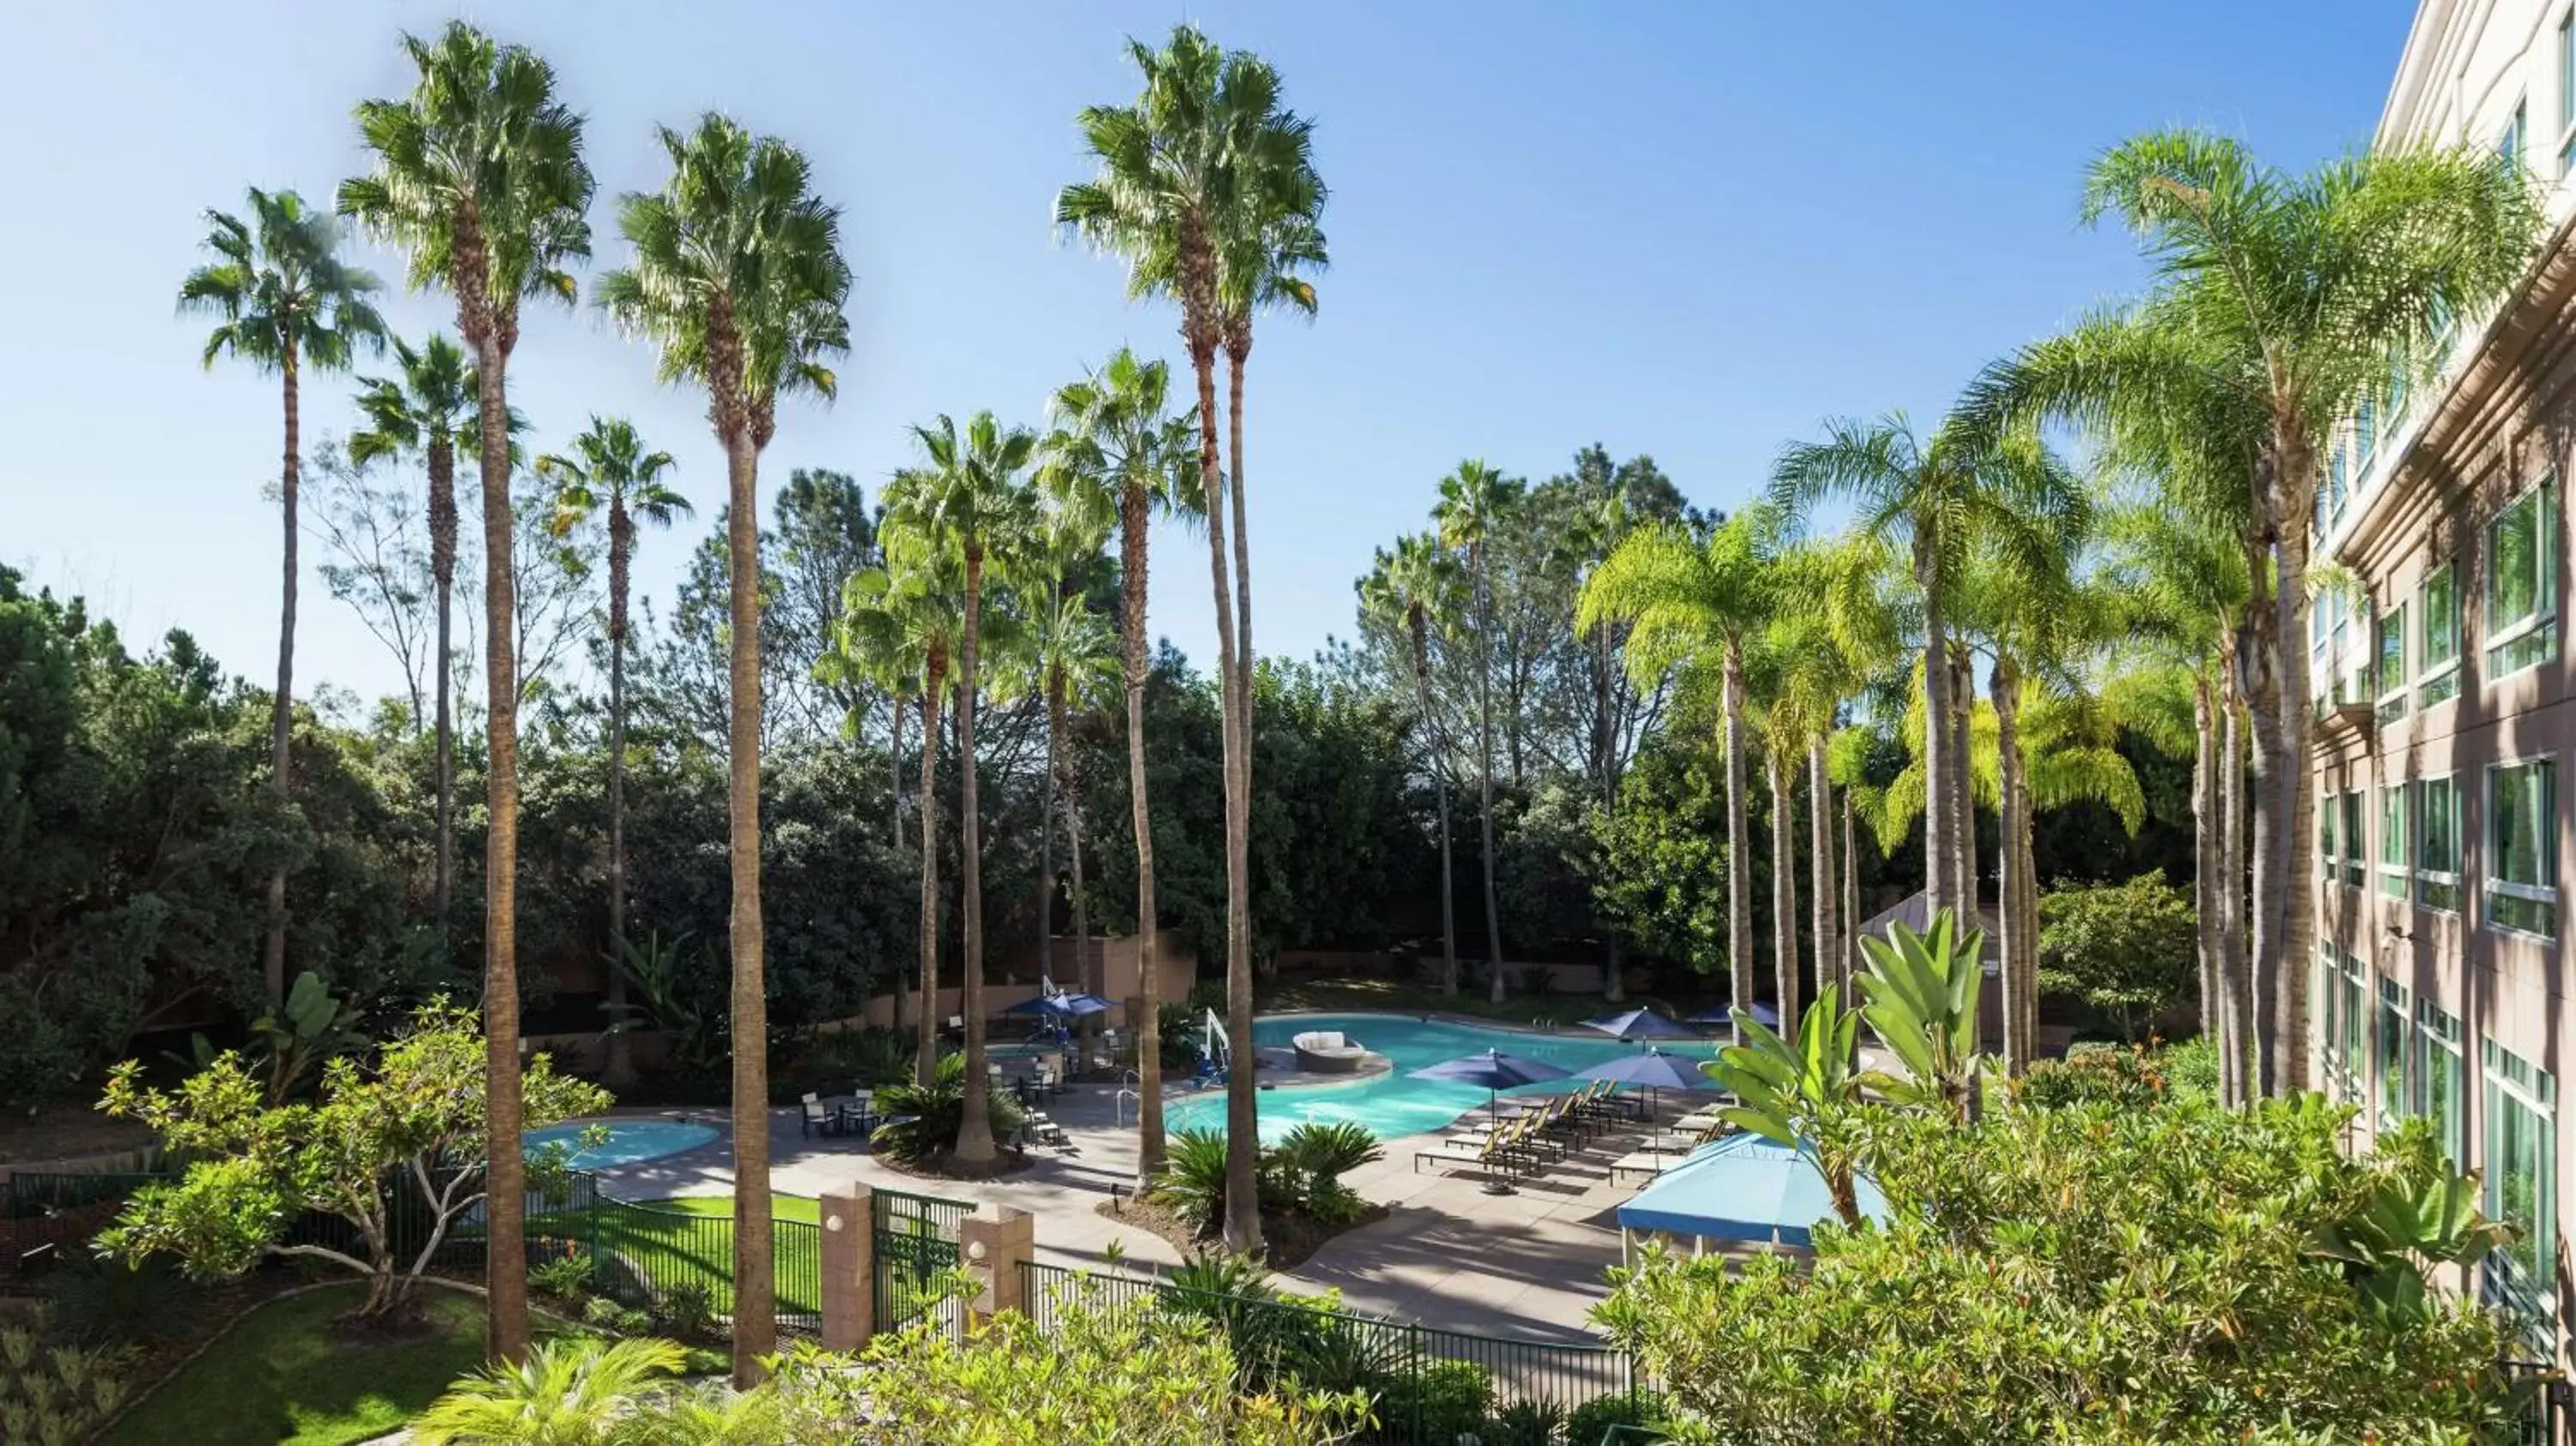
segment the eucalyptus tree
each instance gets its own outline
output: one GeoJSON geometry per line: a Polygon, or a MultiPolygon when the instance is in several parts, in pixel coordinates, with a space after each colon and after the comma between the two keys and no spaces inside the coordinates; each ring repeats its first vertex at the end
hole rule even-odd
{"type": "Polygon", "coordinates": [[[2311,695],[2305,634],[2313,504],[2325,439],[2346,411],[2385,388],[2393,369],[2439,361],[2450,319],[2482,314],[2517,286],[2541,236],[2539,202],[2518,161],[2482,148],[2379,148],[2290,175],[2264,164],[2239,142],[2196,130],[2167,130],[2140,135],[2103,153],[2088,170],[2082,200],[2087,221],[2115,218],[2137,237],[2157,272],[2157,288],[2127,313],[2105,315],[2001,363],[1980,388],[1991,415],[2017,410],[2099,422],[2134,409],[2169,408],[2169,432],[2198,422],[2236,452],[2247,499],[2247,568],[2256,588],[2240,645],[2254,745],[2255,802],[2250,943],[2262,1093],[2284,1093],[2306,1087],[2307,956],[2313,945],[2313,796],[2307,782],[2311,695]]]}
{"type": "MultiPolygon", "coordinates": [[[[277,679],[271,710],[271,790],[283,799],[289,795],[293,667],[299,569],[300,387],[303,371],[346,371],[362,347],[382,348],[384,328],[370,298],[382,285],[372,274],[338,257],[338,230],[330,213],[310,210],[295,191],[267,192],[254,187],[246,190],[248,221],[219,210],[206,211],[208,263],[192,270],[180,286],[179,309],[218,317],[204,345],[202,362],[209,370],[220,356],[231,356],[279,377],[282,391],[283,457],[280,486],[283,582],[277,679]]],[[[286,864],[282,857],[269,875],[262,973],[268,997],[282,1002],[285,986],[286,864]]]]}
{"type": "Polygon", "coordinates": [[[1482,460],[1469,458],[1439,484],[1439,500],[1432,512],[1441,544],[1462,554],[1471,592],[1469,625],[1476,637],[1480,814],[1483,892],[1490,957],[1489,1000],[1498,1004],[1506,997],[1507,982],[1496,885],[1492,785],[1494,746],[1491,691],[1493,654],[1492,599],[1489,557],[1496,535],[1509,524],[1525,489],[1482,460]]]}
{"type": "MultiPolygon", "coordinates": [[[[402,44],[417,76],[409,97],[361,101],[355,119],[374,169],[341,183],[337,208],[372,234],[407,251],[412,289],[444,288],[455,299],[457,332],[475,361],[478,470],[482,497],[487,755],[485,942],[486,1090],[493,1138],[515,1139],[520,1131],[518,980],[516,921],[519,703],[508,363],[520,336],[520,305],[529,298],[572,302],[577,287],[565,265],[590,254],[587,211],[596,183],[581,153],[583,119],[557,98],[552,67],[524,46],[505,46],[459,20],[432,41],[406,34],[402,44]]],[[[491,1355],[516,1362],[528,1348],[522,1163],[514,1150],[496,1150],[490,1162],[487,1265],[491,1355]]]]}
{"type": "Polygon", "coordinates": [[[443,334],[432,333],[417,351],[398,338],[391,338],[399,376],[364,379],[357,403],[367,423],[346,438],[349,460],[363,466],[384,459],[417,455],[426,471],[430,565],[435,616],[434,669],[434,795],[435,829],[432,912],[443,940],[446,935],[453,874],[453,592],[459,543],[459,519],[453,487],[457,450],[477,447],[480,430],[476,378],[464,350],[443,334]]]}
{"type": "Polygon", "coordinates": [[[1026,476],[1037,452],[1038,434],[1023,427],[1004,428],[990,411],[973,415],[962,432],[946,414],[912,431],[929,464],[898,474],[888,489],[887,512],[918,528],[937,549],[955,551],[962,562],[956,724],[960,762],[961,1011],[965,1027],[964,1108],[954,1157],[969,1167],[987,1166],[996,1158],[988,1100],[986,1021],[983,1003],[983,940],[976,714],[979,688],[979,652],[985,625],[983,592],[986,570],[998,551],[1006,562],[1025,546],[1036,500],[1026,476]]]}
{"type": "Polygon", "coordinates": [[[1745,781],[1748,647],[1763,634],[1776,604],[1776,579],[1765,552],[1771,521],[1758,509],[1737,514],[1702,533],[1680,523],[1662,523],[1632,532],[1586,582],[1578,604],[1577,627],[1586,631],[1614,619],[1630,627],[1623,658],[1632,678],[1656,677],[1694,662],[1718,672],[1727,815],[1728,956],[1733,1007],[1750,1008],[1755,988],[1750,869],[1751,849],[1745,781]]]}
{"type": "Polygon", "coordinates": [[[1431,684],[1432,634],[1435,626],[1446,629],[1455,613],[1454,600],[1460,580],[1455,559],[1442,547],[1436,534],[1414,534],[1400,538],[1393,552],[1377,549],[1373,570],[1356,584],[1364,623],[1379,627],[1396,639],[1414,685],[1418,720],[1425,734],[1424,752],[1434,785],[1441,865],[1441,903],[1443,954],[1441,984],[1443,995],[1456,996],[1460,984],[1454,913],[1453,855],[1447,743],[1442,736],[1431,684]]]}
{"type": "MultiPolygon", "coordinates": [[[[778,400],[802,392],[829,402],[839,389],[829,362],[849,350],[845,306],[852,279],[840,246],[838,209],[816,196],[804,154],[774,137],[756,137],[725,116],[709,113],[690,131],[656,130],[672,174],[659,192],[627,193],[619,199],[619,230],[630,249],[628,264],[598,280],[599,303],[624,332],[656,344],[662,381],[695,383],[707,390],[711,425],[726,454],[729,581],[729,853],[732,883],[730,1016],[736,1041],[766,1041],[767,1013],[760,881],[761,593],[758,460],[774,436],[778,400]]],[[[766,1048],[733,1050],[735,1210],[733,1376],[740,1387],[756,1382],[775,1343],[766,1048]]]]}
{"type": "MultiPolygon", "coordinates": [[[[1149,675],[1148,578],[1150,525],[1155,515],[1204,509],[1203,479],[1190,454],[1196,418],[1169,411],[1169,366],[1160,360],[1142,361],[1123,346],[1089,377],[1060,388],[1052,400],[1044,484],[1049,493],[1071,505],[1112,512],[1117,519],[1121,594],[1120,636],[1133,833],[1137,860],[1138,989],[1142,1004],[1134,1023],[1141,1099],[1161,1097],[1159,934],[1145,736],[1145,687],[1149,675]]],[[[1159,1173],[1165,1156],[1163,1123],[1158,1110],[1139,1110],[1139,1180],[1159,1173]]]]}
{"type": "MultiPolygon", "coordinates": [[[[564,538],[605,513],[608,567],[607,637],[609,661],[608,909],[609,1009],[622,1024],[625,1019],[627,981],[620,962],[625,950],[626,856],[625,844],[626,724],[625,665],[628,640],[632,557],[638,523],[665,528],[693,510],[688,500],[665,483],[677,462],[667,451],[649,451],[630,420],[593,416],[588,428],[572,440],[570,452],[540,455],[535,462],[536,473],[555,484],[552,532],[564,538]]],[[[632,1072],[628,1035],[622,1027],[609,1036],[608,1075],[620,1080],[632,1072]]]]}
{"type": "Polygon", "coordinates": [[[919,935],[920,967],[915,1064],[916,1083],[931,1084],[938,1061],[940,894],[938,878],[940,812],[936,787],[943,704],[949,689],[953,663],[963,647],[963,557],[926,533],[918,519],[890,512],[882,532],[884,564],[855,574],[847,586],[836,654],[895,688],[916,688],[923,731],[917,809],[921,879],[919,935]]]}

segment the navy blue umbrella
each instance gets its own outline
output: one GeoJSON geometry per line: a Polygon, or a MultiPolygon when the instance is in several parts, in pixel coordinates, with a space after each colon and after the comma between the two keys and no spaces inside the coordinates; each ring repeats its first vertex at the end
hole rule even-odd
{"type": "Polygon", "coordinates": [[[1489,1100],[1489,1110],[1498,1113],[1498,1090],[1569,1077],[1569,1072],[1545,1062],[1489,1049],[1484,1052],[1447,1061],[1410,1072],[1411,1077],[1485,1087],[1497,1094],[1497,1100],[1489,1100]]]}
{"type": "Polygon", "coordinates": [[[1719,1087],[1701,1069],[1698,1059],[1651,1049],[1623,1056],[1577,1071],[1577,1077],[1644,1086],[1649,1092],[1649,1109],[1652,1105],[1652,1091],[1661,1088],[1701,1091],[1715,1090],[1719,1087]]]}
{"type": "Polygon", "coordinates": [[[1003,1010],[1006,1015],[1044,1016],[1058,1018],[1073,1018],[1106,1011],[1112,1007],[1108,1001],[1090,993],[1043,993],[1003,1010]]]}
{"type": "Polygon", "coordinates": [[[1584,1021],[1586,1026],[1624,1040],[1643,1040],[1669,1038],[1694,1039],[1698,1037],[1697,1032],[1649,1009],[1639,1008],[1608,1016],[1584,1021]]]}
{"type": "MultiPolygon", "coordinates": [[[[1728,1025],[1733,1022],[1728,1008],[1724,1006],[1716,1006],[1691,1017],[1690,1023],[1728,1025]]],[[[1774,1007],[1756,1002],[1750,1006],[1748,1012],[1756,1021],[1777,1029],[1780,1017],[1774,1007]]]]}

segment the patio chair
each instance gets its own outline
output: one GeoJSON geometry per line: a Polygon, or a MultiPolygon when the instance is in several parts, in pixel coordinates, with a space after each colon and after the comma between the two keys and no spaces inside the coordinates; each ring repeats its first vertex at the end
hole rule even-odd
{"type": "Polygon", "coordinates": [[[1461,1139],[1445,1140],[1432,1148],[1416,1152],[1414,1166],[1417,1174],[1425,1161],[1479,1167],[1487,1172],[1489,1179],[1499,1180],[1504,1172],[1519,1174],[1536,1164],[1520,1141],[1527,1128],[1521,1121],[1508,1121],[1496,1127],[1480,1142],[1461,1139]]]}
{"type": "Polygon", "coordinates": [[[844,1133],[844,1125],[837,1112],[826,1108],[815,1093],[808,1092],[801,1098],[803,1137],[810,1138],[816,1134],[839,1135],[844,1133]]]}
{"type": "Polygon", "coordinates": [[[837,1111],[845,1127],[862,1134],[869,1133],[877,1122],[873,1106],[873,1095],[871,1091],[861,1090],[855,1092],[851,1101],[837,1111]]]}
{"type": "Polygon", "coordinates": [[[1025,1129],[1043,1143],[1060,1146],[1069,1144],[1069,1139],[1061,1125],[1043,1111],[1032,1111],[1025,1116],[1025,1129]]]}

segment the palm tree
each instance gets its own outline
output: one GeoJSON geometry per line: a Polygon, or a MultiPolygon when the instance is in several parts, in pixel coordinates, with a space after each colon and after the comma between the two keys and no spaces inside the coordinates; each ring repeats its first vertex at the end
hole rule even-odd
{"type": "MultiPolygon", "coordinates": [[[[577,288],[564,264],[589,255],[587,208],[596,184],[581,155],[582,119],[556,99],[552,67],[525,47],[503,46],[459,20],[432,42],[407,34],[402,42],[418,78],[409,98],[364,101],[355,116],[376,169],[341,183],[338,208],[375,236],[407,250],[412,288],[444,287],[455,300],[458,332],[474,359],[485,566],[487,781],[485,967],[486,1085],[491,1139],[516,1140],[520,1133],[518,989],[515,928],[518,782],[516,613],[507,364],[519,338],[520,304],[530,297],[572,302],[577,288]]],[[[510,1362],[522,1358],[528,1342],[523,1225],[524,1170],[518,1149],[490,1151],[486,1229],[491,1355],[510,1362]]]]}
{"type": "MultiPolygon", "coordinates": [[[[1052,842],[1057,812],[1063,815],[1071,869],[1069,894],[1074,913],[1078,987],[1096,994],[1105,986],[1094,967],[1098,957],[1089,950],[1079,800],[1072,771],[1073,753],[1067,744],[1072,717],[1101,705],[1117,677],[1116,642],[1106,620],[1063,582],[1047,584],[1047,573],[1061,579],[1071,577],[1060,561],[1031,579],[1021,599],[1022,628],[1016,661],[1021,674],[1010,691],[1017,696],[1023,689],[1041,699],[1046,715],[1046,785],[1043,791],[1039,912],[1041,974],[1054,978],[1050,942],[1054,880],[1052,842]]],[[[1085,1016],[1085,1039],[1089,1039],[1097,1017],[1085,1016]]],[[[1093,534],[1093,558],[1103,539],[1093,534]]]]}
{"type": "Polygon", "coordinates": [[[1577,628],[1588,630],[1610,620],[1629,625],[1624,664],[1641,685],[1687,663],[1706,660],[1720,673],[1727,815],[1728,949],[1733,1006],[1749,1009],[1755,989],[1750,870],[1751,850],[1745,778],[1748,644],[1765,630],[1775,603],[1775,580],[1763,544],[1772,522],[1756,510],[1737,514],[1699,536],[1680,524],[1659,524],[1632,532],[1586,583],[1578,603],[1577,628]]]}
{"type": "Polygon", "coordinates": [[[885,565],[855,575],[846,588],[839,650],[861,661],[871,674],[917,690],[923,726],[918,808],[922,879],[919,932],[921,957],[915,1064],[916,1083],[930,1085],[938,1059],[938,1031],[940,911],[937,778],[942,706],[964,631],[962,557],[925,536],[916,520],[890,513],[881,534],[885,565]]]}
{"type": "MultiPolygon", "coordinates": [[[[610,746],[608,850],[608,958],[620,960],[625,940],[625,853],[624,836],[626,753],[624,675],[632,553],[637,523],[666,528],[692,511],[690,502],[663,482],[677,464],[669,452],[648,451],[630,420],[593,416],[588,429],[573,440],[571,453],[538,456],[535,469],[557,485],[552,530],[560,538],[606,510],[609,574],[610,746]]],[[[621,1026],[610,1035],[607,1073],[612,1082],[632,1076],[628,1037],[621,1026]]],[[[609,1010],[622,1026],[626,1017],[626,976],[621,968],[609,970],[609,1010]]]]}
{"type": "Polygon", "coordinates": [[[2307,956],[2313,945],[2313,797],[2307,781],[2311,697],[2306,631],[2310,530],[2323,438],[2355,400],[2384,388],[2393,364],[2423,365],[2447,319],[2480,314],[2517,285],[2541,235],[2537,199],[2518,162],[2481,148],[2373,150],[2291,176],[2264,165],[2240,142],[2193,130],[2145,133],[2107,151],[2090,167],[2083,194],[2087,220],[2115,217],[2141,240],[2161,284],[2129,313],[2102,316],[1997,365],[1980,384],[1977,409],[1989,417],[2041,415],[2108,424],[2116,412],[2170,408],[2169,435],[2201,422],[2238,455],[2236,473],[2251,503],[2245,540],[2254,599],[2239,653],[2249,679],[2255,789],[2251,945],[2260,1091],[2277,1095],[2306,1087],[2307,956]]]}
{"type": "Polygon", "coordinates": [[[460,523],[453,489],[457,450],[478,445],[477,383],[465,351],[445,335],[433,333],[417,351],[396,337],[392,342],[400,375],[365,379],[357,402],[368,423],[346,438],[348,458],[358,466],[407,455],[421,457],[428,479],[427,515],[435,612],[434,777],[436,831],[432,910],[443,941],[448,927],[453,868],[452,606],[460,523]]]}
{"type": "MultiPolygon", "coordinates": [[[[1250,308],[1285,298],[1264,294],[1261,275],[1294,276],[1287,241],[1262,229],[1300,207],[1262,189],[1286,179],[1309,182],[1303,123],[1277,110],[1277,76],[1253,56],[1228,56],[1195,27],[1179,25],[1163,49],[1127,42],[1144,84],[1134,105],[1086,107],[1078,120],[1099,168],[1095,179],[1065,187],[1056,198],[1055,221],[1098,247],[1128,258],[1130,296],[1172,296],[1181,304],[1181,334],[1197,386],[1200,480],[1210,552],[1225,753],[1228,897],[1228,1035],[1233,1058],[1250,1060],[1252,997],[1249,863],[1251,655],[1225,568],[1225,477],[1219,466],[1214,379],[1215,351],[1227,342],[1229,321],[1241,315],[1248,348],[1250,308]]],[[[1229,1192],[1225,1241],[1238,1254],[1258,1249],[1256,1103],[1250,1071],[1237,1070],[1228,1084],[1229,1192]]],[[[1237,581],[1248,581],[1248,550],[1238,545],[1237,581]]],[[[1321,203],[1317,184],[1303,215],[1321,203]]]]}
{"type": "MultiPolygon", "coordinates": [[[[373,275],[339,260],[337,227],[329,213],[310,211],[295,192],[247,189],[249,222],[215,209],[205,213],[211,262],[193,270],[181,285],[180,310],[211,313],[220,320],[205,342],[202,362],[210,370],[218,357],[231,355],[281,379],[284,438],[280,497],[283,529],[283,584],[278,674],[272,705],[270,788],[283,800],[289,795],[294,643],[297,605],[300,471],[299,398],[302,369],[346,370],[361,346],[382,348],[383,325],[369,298],[382,285],[373,275]]],[[[282,858],[269,875],[262,978],[271,1001],[283,1001],[285,985],[286,863],[282,858]]]]}
{"type": "Polygon", "coordinates": [[[1137,860],[1138,987],[1141,1004],[1134,1022],[1139,1082],[1139,1180],[1149,1180],[1161,1170],[1165,1154],[1161,1099],[1157,896],[1144,733],[1144,694],[1149,670],[1147,607],[1150,521],[1156,513],[1205,506],[1201,477],[1189,454],[1197,419],[1168,412],[1169,367],[1162,361],[1141,361],[1123,346],[1089,377],[1061,388],[1053,399],[1046,482],[1052,496],[1077,498],[1115,513],[1120,537],[1121,641],[1133,834],[1137,860]]]}
{"type": "Polygon", "coordinates": [[[415,1421],[409,1437],[423,1446],[485,1446],[501,1442],[543,1443],[547,1446],[604,1446],[645,1439],[637,1403],[650,1392],[675,1385],[687,1359],[681,1348],[667,1341],[639,1338],[610,1341],[568,1335],[539,1346],[524,1364],[506,1364],[459,1380],[415,1421]]]}
{"type": "Polygon", "coordinates": [[[619,230],[633,253],[627,266],[599,278],[599,302],[624,331],[656,342],[662,380],[699,382],[710,394],[709,418],[727,457],[730,654],[729,780],[735,1220],[733,1375],[745,1389],[762,1375],[761,1359],[776,1349],[769,1175],[766,998],[759,856],[760,606],[758,467],[760,453],[773,439],[780,396],[802,392],[830,401],[838,387],[827,361],[849,350],[845,305],[852,278],[839,245],[838,210],[813,194],[809,163],[798,150],[772,137],[755,137],[724,116],[708,114],[691,131],[657,130],[673,174],[659,193],[629,193],[619,200],[619,230]]]}
{"type": "Polygon", "coordinates": [[[983,949],[976,716],[979,682],[979,649],[985,628],[982,593],[987,561],[1011,560],[1033,518],[1034,496],[1024,478],[1037,450],[1037,433],[1023,427],[1003,428],[990,411],[971,416],[963,433],[948,415],[912,430],[930,465],[898,474],[888,491],[888,512],[917,527],[942,550],[954,549],[963,562],[962,627],[958,652],[957,727],[960,759],[961,987],[966,1063],[964,1107],[954,1158],[971,1168],[989,1165],[996,1156],[988,1100],[986,1022],[983,1001],[983,949]]]}
{"type": "Polygon", "coordinates": [[[1458,567],[1433,533],[1401,537],[1393,554],[1379,548],[1372,572],[1357,583],[1363,615],[1400,640],[1415,685],[1417,712],[1426,735],[1425,753],[1435,786],[1441,860],[1441,902],[1443,949],[1442,992],[1454,998],[1460,985],[1455,927],[1448,755],[1431,689],[1431,630],[1436,619],[1444,626],[1454,612],[1458,567]]]}
{"type": "Polygon", "coordinates": [[[1525,489],[1482,460],[1469,459],[1442,481],[1433,514],[1443,546],[1464,551],[1471,589],[1478,658],[1479,773],[1484,899],[1490,954],[1489,999],[1496,1004],[1504,1000],[1507,986],[1496,889],[1492,807],[1493,740],[1491,677],[1494,646],[1488,544],[1516,510],[1525,489]]]}

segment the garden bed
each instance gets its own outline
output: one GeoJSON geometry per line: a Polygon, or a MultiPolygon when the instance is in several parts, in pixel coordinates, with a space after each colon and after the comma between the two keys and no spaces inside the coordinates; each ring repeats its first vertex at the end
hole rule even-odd
{"type": "MultiPolygon", "coordinates": [[[[1289,1271],[1303,1264],[1331,1239],[1389,1218],[1388,1207],[1372,1203],[1359,1216],[1345,1224],[1327,1225],[1305,1216],[1265,1216],[1262,1225],[1265,1243],[1264,1262],[1271,1271],[1289,1271]]],[[[1200,1235],[1170,1207],[1155,1200],[1142,1198],[1105,1201],[1096,1212],[1112,1220],[1155,1234],[1169,1243],[1185,1257],[1222,1250],[1221,1239],[1200,1235]]]]}

